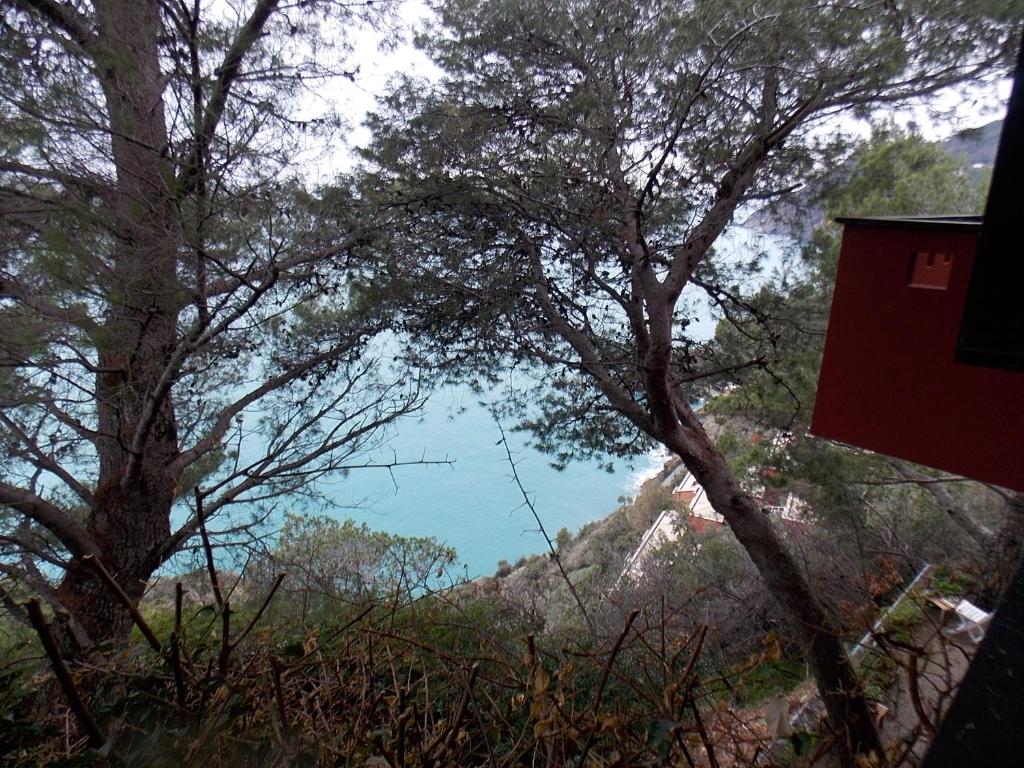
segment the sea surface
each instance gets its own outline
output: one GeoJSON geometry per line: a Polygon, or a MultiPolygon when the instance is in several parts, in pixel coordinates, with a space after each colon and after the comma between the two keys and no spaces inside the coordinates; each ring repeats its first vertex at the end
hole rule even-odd
{"type": "MultiPolygon", "coordinates": [[[[512,562],[523,556],[547,551],[547,545],[515,479],[494,418],[468,387],[449,387],[434,393],[421,413],[400,421],[388,443],[367,459],[384,461],[451,460],[451,465],[416,465],[385,469],[354,469],[342,478],[320,485],[336,505],[329,514],[366,523],[371,528],[411,536],[431,536],[454,548],[466,576],[472,578],[493,573],[500,559],[512,562]]],[[[575,533],[587,522],[603,518],[615,510],[620,496],[635,494],[643,480],[660,470],[665,456],[655,452],[629,462],[618,462],[610,474],[594,462],[574,462],[561,472],[550,466],[551,458],[528,446],[526,435],[514,432],[503,423],[520,480],[551,539],[563,526],[575,533]]]]}
{"type": "MultiPolygon", "coordinates": [[[[514,479],[499,429],[488,409],[478,403],[479,396],[467,386],[442,389],[434,394],[422,412],[396,424],[389,442],[367,461],[452,460],[451,465],[404,466],[393,469],[356,469],[341,478],[320,485],[335,504],[329,513],[366,523],[369,527],[409,536],[431,536],[454,548],[469,578],[494,573],[499,560],[514,562],[521,556],[546,552],[547,545],[514,479]]],[[[509,424],[503,424],[523,487],[552,540],[563,526],[575,534],[587,522],[604,518],[616,509],[620,497],[635,495],[643,481],[660,470],[668,456],[662,451],[616,463],[610,474],[596,462],[573,462],[562,472],[551,467],[550,458],[527,446],[527,436],[512,432],[509,424]]],[[[742,261],[760,259],[760,268],[743,287],[751,291],[761,280],[795,262],[795,242],[778,236],[762,236],[736,226],[726,232],[716,247],[718,260],[742,261]]],[[[700,291],[690,285],[682,298],[692,321],[686,332],[693,338],[707,339],[714,333],[716,314],[700,291]]]]}

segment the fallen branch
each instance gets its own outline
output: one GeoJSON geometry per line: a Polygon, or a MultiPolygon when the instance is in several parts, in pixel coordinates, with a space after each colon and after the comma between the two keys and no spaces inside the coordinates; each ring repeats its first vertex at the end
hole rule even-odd
{"type": "Polygon", "coordinates": [[[100,562],[94,555],[87,555],[81,560],[94,570],[100,578],[113,593],[131,615],[134,622],[151,647],[159,654],[163,655],[163,645],[149,626],[142,616],[137,606],[100,562]]]}
{"type": "Polygon", "coordinates": [[[590,751],[598,729],[598,716],[605,689],[615,660],[634,622],[640,614],[640,610],[633,610],[629,615],[623,629],[613,645],[603,669],[601,678],[594,698],[593,711],[592,715],[594,719],[583,750],[578,762],[581,766],[586,764],[586,759],[590,751]]]}
{"type": "Polygon", "coordinates": [[[89,745],[97,749],[106,743],[106,739],[78,692],[57,646],[37,600],[32,598],[25,605],[29,620],[34,628],[49,659],[55,676],[76,719],[87,736],[89,745]]]}

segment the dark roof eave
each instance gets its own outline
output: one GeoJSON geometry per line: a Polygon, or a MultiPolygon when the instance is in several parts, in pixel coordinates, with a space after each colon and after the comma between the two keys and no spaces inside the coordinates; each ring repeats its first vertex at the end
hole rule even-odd
{"type": "Polygon", "coordinates": [[[910,229],[980,229],[984,218],[980,215],[944,215],[942,216],[889,216],[867,217],[836,217],[835,221],[846,226],[859,227],[910,229]]]}

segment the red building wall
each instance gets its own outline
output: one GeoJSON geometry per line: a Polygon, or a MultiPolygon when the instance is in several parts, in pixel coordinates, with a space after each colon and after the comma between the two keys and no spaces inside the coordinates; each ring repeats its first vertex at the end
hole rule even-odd
{"type": "MultiPolygon", "coordinates": [[[[979,229],[977,220],[875,220],[846,220],[812,427],[817,435],[1018,490],[1024,490],[1024,373],[958,364],[953,360],[979,229]]],[[[1024,289],[1022,285],[1020,311],[1024,311],[1024,289]]]]}
{"type": "Polygon", "coordinates": [[[693,515],[686,517],[686,523],[690,531],[695,534],[703,534],[712,531],[718,530],[722,528],[723,524],[716,521],[693,515]]]}

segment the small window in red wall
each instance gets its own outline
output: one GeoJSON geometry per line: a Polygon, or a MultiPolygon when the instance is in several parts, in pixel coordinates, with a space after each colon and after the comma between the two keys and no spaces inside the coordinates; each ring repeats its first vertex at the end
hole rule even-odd
{"type": "Polygon", "coordinates": [[[917,252],[913,259],[911,277],[909,285],[916,288],[935,289],[944,290],[948,287],[952,268],[953,256],[949,254],[922,252],[917,252]]]}

